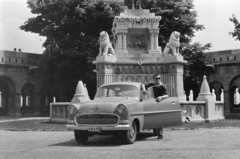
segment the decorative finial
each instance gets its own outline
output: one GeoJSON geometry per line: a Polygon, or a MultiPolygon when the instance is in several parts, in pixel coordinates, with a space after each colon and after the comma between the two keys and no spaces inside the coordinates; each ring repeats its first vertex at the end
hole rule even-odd
{"type": "Polygon", "coordinates": [[[76,92],[71,102],[73,103],[77,103],[86,101],[90,100],[88,95],[86,89],[83,84],[82,81],[79,81],[77,85],[76,92]]]}
{"type": "Polygon", "coordinates": [[[213,99],[211,95],[210,89],[208,83],[206,79],[206,78],[205,74],[203,77],[203,81],[201,85],[199,96],[198,95],[197,101],[205,101],[203,100],[208,99],[212,98],[213,99]]]}

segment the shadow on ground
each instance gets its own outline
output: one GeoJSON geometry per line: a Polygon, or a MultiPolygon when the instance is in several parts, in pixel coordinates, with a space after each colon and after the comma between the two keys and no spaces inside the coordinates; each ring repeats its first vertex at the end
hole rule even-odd
{"type": "MultiPolygon", "coordinates": [[[[68,141],[55,144],[48,146],[62,146],[83,147],[99,147],[118,146],[125,145],[125,142],[121,139],[115,136],[111,135],[102,136],[98,135],[96,135],[94,136],[89,138],[87,143],[84,145],[80,145],[73,139],[68,141]]],[[[137,138],[135,142],[139,142],[147,140],[146,139],[154,136],[152,132],[150,131],[148,132],[142,132],[137,134],[137,138]]],[[[73,137],[74,139],[74,136],[73,137]]],[[[154,139],[155,141],[155,138],[154,139]]]]}

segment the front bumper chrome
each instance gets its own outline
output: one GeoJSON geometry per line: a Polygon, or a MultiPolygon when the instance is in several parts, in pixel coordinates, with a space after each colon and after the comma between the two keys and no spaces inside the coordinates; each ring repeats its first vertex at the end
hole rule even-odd
{"type": "Polygon", "coordinates": [[[81,126],[83,125],[79,126],[71,124],[68,124],[66,127],[70,130],[86,130],[87,132],[88,128],[97,127],[98,127],[102,130],[100,131],[117,131],[126,130],[130,129],[130,125],[128,124],[124,125],[108,126],[81,126]]]}

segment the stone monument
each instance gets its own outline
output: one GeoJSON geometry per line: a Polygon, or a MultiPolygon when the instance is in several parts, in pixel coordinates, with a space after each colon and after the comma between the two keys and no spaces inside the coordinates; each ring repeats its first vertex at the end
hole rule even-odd
{"type": "MultiPolygon", "coordinates": [[[[155,16],[155,13],[150,13],[149,9],[142,9],[140,4],[136,10],[133,3],[133,9],[126,9],[120,15],[115,17],[112,27],[112,32],[115,38],[115,42],[114,55],[113,52],[110,48],[108,54],[99,54],[93,62],[96,66],[97,82],[97,87],[105,83],[125,81],[134,82],[152,82],[153,74],[160,73],[162,80],[167,86],[170,96],[177,96],[180,100],[185,98],[183,86],[183,67],[186,62],[180,54],[178,50],[179,36],[177,32],[172,35],[169,42],[164,50],[164,54],[158,44],[159,24],[161,17],[159,16],[155,16]]],[[[108,46],[112,46],[107,38],[104,42],[107,44],[100,44],[100,47],[105,45],[108,46]]],[[[105,48],[99,48],[103,50],[105,48]]]]}

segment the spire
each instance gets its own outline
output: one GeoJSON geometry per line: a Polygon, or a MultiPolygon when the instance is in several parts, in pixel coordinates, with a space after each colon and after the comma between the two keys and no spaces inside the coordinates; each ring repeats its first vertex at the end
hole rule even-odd
{"type": "Polygon", "coordinates": [[[206,77],[204,74],[203,78],[203,82],[202,82],[200,91],[199,95],[197,99],[199,101],[200,100],[201,102],[204,98],[205,99],[213,97],[211,95],[210,89],[208,83],[206,79],[206,77]]]}
{"type": "Polygon", "coordinates": [[[87,92],[86,87],[85,88],[82,82],[83,81],[79,81],[76,88],[76,92],[71,102],[74,103],[81,102],[89,100],[89,97],[87,92]]]}

